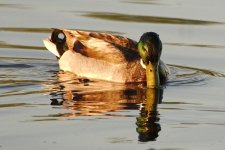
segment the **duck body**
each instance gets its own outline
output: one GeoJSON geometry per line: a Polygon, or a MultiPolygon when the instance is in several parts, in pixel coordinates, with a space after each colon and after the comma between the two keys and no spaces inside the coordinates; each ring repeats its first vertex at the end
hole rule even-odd
{"type": "Polygon", "coordinates": [[[61,70],[72,72],[77,75],[89,78],[105,80],[110,81],[123,83],[134,82],[142,82],[146,80],[145,77],[145,70],[141,67],[140,63],[140,59],[139,61],[126,62],[122,63],[111,63],[106,61],[88,57],[84,56],[83,55],[79,53],[75,53],[71,51],[66,51],[59,60],[59,66],[61,70]]]}
{"type": "MultiPolygon", "coordinates": [[[[141,57],[138,52],[137,42],[131,39],[125,37],[117,36],[105,33],[91,32],[78,30],[54,29],[50,38],[44,40],[44,44],[48,50],[55,54],[59,62],[59,66],[61,70],[66,71],[72,72],[79,76],[90,78],[122,83],[141,82],[146,82],[146,72],[140,62],[141,57]]],[[[160,60],[159,63],[159,73],[160,81],[165,81],[169,73],[168,67],[160,60]]]]}

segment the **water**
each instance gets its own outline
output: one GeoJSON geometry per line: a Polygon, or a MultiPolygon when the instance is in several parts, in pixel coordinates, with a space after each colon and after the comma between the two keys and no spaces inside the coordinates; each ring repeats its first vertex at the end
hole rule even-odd
{"type": "Polygon", "coordinates": [[[225,144],[225,117],[224,94],[223,90],[225,86],[225,47],[224,40],[225,36],[224,1],[220,0],[213,1],[173,0],[168,1],[162,0],[143,0],[139,1],[133,0],[107,1],[103,0],[83,1],[43,1],[28,1],[24,0],[14,1],[1,0],[0,5],[0,112],[0,149],[73,149],[157,149],[161,150],[170,149],[180,150],[193,149],[224,149],[225,144]],[[94,80],[79,78],[70,73],[64,73],[58,70],[58,64],[54,56],[43,47],[42,40],[50,35],[52,27],[75,29],[82,29],[94,31],[102,31],[124,36],[137,40],[143,32],[154,31],[158,33],[163,42],[163,50],[162,59],[170,66],[172,73],[166,87],[157,91],[146,91],[143,84],[130,84],[126,85],[94,80]],[[149,101],[152,95],[158,97],[159,101],[149,101]]]}

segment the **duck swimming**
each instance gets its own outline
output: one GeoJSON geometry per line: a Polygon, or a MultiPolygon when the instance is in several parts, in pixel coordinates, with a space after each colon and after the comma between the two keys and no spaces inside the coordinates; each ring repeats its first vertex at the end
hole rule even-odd
{"type": "Polygon", "coordinates": [[[154,32],[147,32],[143,34],[138,42],[128,38],[109,34],[107,33],[91,32],[79,30],[53,29],[51,36],[47,39],[43,40],[44,44],[48,50],[54,54],[57,58],[59,62],[59,66],[61,70],[66,71],[72,72],[79,76],[90,78],[105,80],[115,82],[123,83],[140,82],[147,82],[147,87],[158,87],[165,82],[167,78],[170,73],[169,69],[164,62],[160,60],[162,49],[162,44],[158,34],[154,32]]]}

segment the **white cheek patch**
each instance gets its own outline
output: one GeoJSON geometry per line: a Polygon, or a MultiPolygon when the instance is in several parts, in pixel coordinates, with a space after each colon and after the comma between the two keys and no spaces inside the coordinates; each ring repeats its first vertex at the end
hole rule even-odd
{"type": "Polygon", "coordinates": [[[143,68],[146,69],[146,65],[143,63],[142,59],[140,59],[140,63],[143,68]]]}

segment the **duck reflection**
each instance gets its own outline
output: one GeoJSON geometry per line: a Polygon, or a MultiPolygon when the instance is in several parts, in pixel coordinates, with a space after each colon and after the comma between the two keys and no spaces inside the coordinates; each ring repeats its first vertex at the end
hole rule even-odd
{"type": "Polygon", "coordinates": [[[115,113],[127,109],[131,110],[138,109],[139,106],[137,104],[144,98],[137,96],[142,96],[142,90],[128,89],[123,89],[125,90],[105,91],[98,91],[83,93],[79,93],[71,91],[66,91],[62,93],[61,94],[62,98],[52,98],[51,101],[51,105],[62,105],[64,109],[73,110],[75,111],[69,115],[67,113],[65,117],[72,116],[124,116],[130,116],[128,115],[124,115],[120,113],[115,113]]]}
{"type": "Polygon", "coordinates": [[[159,123],[157,122],[160,120],[159,115],[157,109],[157,105],[162,102],[163,89],[153,88],[151,89],[147,89],[146,92],[146,98],[142,104],[140,110],[140,115],[136,118],[137,122],[136,123],[137,127],[136,130],[139,134],[139,141],[144,142],[157,140],[155,139],[158,137],[158,133],[161,129],[161,127],[159,123]]]}
{"type": "Polygon", "coordinates": [[[163,89],[145,89],[143,84],[130,84],[124,85],[112,83],[101,81],[89,81],[88,79],[84,79],[78,78],[73,75],[66,73],[58,73],[58,81],[51,85],[50,87],[56,91],[51,93],[51,105],[55,106],[59,106],[68,110],[72,110],[71,113],[59,114],[53,116],[62,117],[91,116],[115,116],[132,117],[136,117],[136,123],[137,127],[136,130],[139,135],[139,141],[144,142],[154,140],[158,137],[158,133],[161,129],[159,122],[159,117],[157,109],[157,104],[161,103],[162,99],[163,89]],[[137,110],[140,109],[140,113],[138,117],[130,115],[124,110],[137,110]]]}

